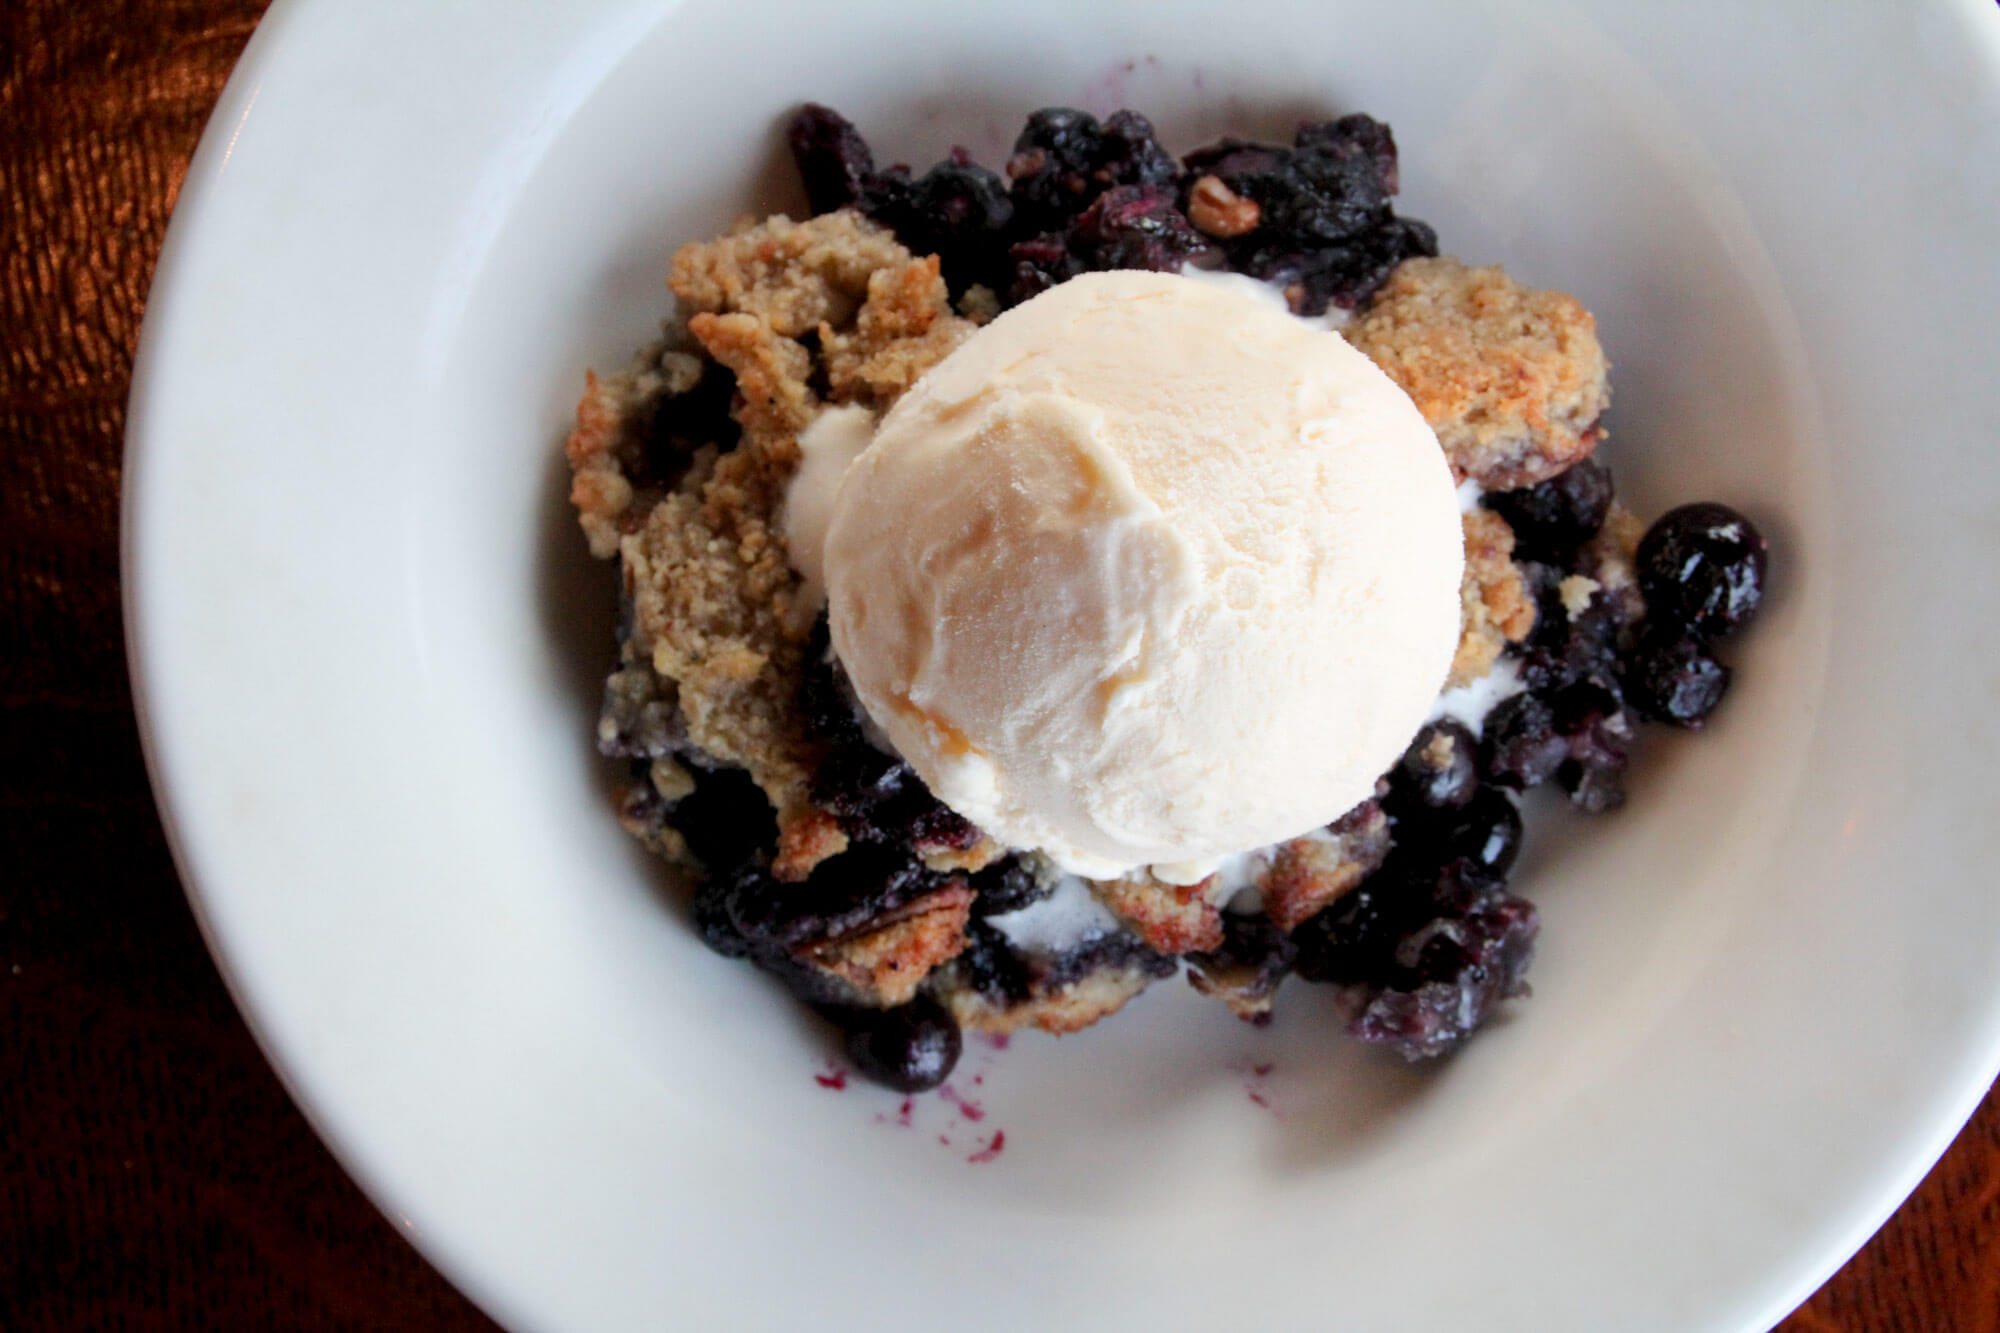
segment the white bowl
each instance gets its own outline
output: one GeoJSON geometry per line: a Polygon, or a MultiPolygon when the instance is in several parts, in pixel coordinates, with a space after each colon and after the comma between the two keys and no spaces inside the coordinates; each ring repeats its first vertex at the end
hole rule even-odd
{"type": "Polygon", "coordinates": [[[1991,892],[2000,508],[1990,317],[2000,306],[2000,26],[1990,6],[1594,6],[1520,16],[1481,4],[915,4],[426,3],[389,7],[302,0],[273,9],[232,81],[196,160],[159,270],[132,401],[126,571],[135,673],[158,792],[198,914],[259,1039],[322,1134],[386,1212],[477,1301],[519,1328],[934,1326],[1752,1329],[1777,1319],[1865,1239],[1947,1143],[2000,1065],[2000,897],[1991,892]],[[1449,1063],[1412,1070],[1346,1040],[1313,988],[1292,988],[1263,1032],[1170,982],[1086,1035],[972,1047],[955,1085],[985,1116],[925,1098],[901,1127],[893,1095],[817,1084],[826,1040],[768,980],[704,951],[651,863],[614,826],[589,727],[609,651],[609,572],[587,560],[565,505],[558,449],[586,366],[617,367],[664,313],[667,256],[746,209],[796,203],[776,124],[806,97],[845,109],[890,157],[925,163],[956,141],[993,161],[1027,110],[1054,101],[1146,110],[1179,148],[1221,131],[1280,131],[1301,113],[1363,108],[1393,123],[1404,152],[1404,211],[1435,223],[1449,252],[1577,293],[1596,312],[1617,371],[1611,462],[1642,509],[1713,497],[1745,507],[1773,538],[1775,597],[1736,653],[1738,686],[1706,736],[1649,735],[1625,812],[1587,825],[1554,812],[1533,826],[1519,882],[1545,911],[1534,995],[1449,1063]]]}

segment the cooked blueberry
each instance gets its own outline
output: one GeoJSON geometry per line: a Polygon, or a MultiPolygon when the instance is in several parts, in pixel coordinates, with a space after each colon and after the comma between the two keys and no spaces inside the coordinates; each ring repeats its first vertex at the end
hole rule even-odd
{"type": "Polygon", "coordinates": [[[1478,741],[1464,724],[1449,717],[1425,724],[1388,777],[1391,785],[1390,799],[1401,805],[1410,801],[1436,809],[1461,807],[1470,801],[1478,784],[1477,754],[1478,741]]]}
{"type": "Polygon", "coordinates": [[[1520,564],[1529,593],[1536,601],[1536,621],[1528,638],[1511,650],[1523,685],[1529,690],[1549,697],[1572,685],[1589,682],[1616,688],[1620,649],[1631,638],[1621,615],[1621,603],[1598,590],[1591,591],[1587,601],[1573,611],[1560,592],[1565,572],[1559,568],[1527,560],[1520,564]]]}
{"type": "Polygon", "coordinates": [[[1298,149],[1327,151],[1343,155],[1358,151],[1369,158],[1386,192],[1392,196],[1399,191],[1398,152],[1389,126],[1364,114],[1353,113],[1331,122],[1302,124],[1295,136],[1294,146],[1298,149]]]}
{"type": "Polygon", "coordinates": [[[970,879],[976,894],[973,910],[980,915],[999,915],[1018,910],[1050,896],[1057,884],[1054,878],[1037,875],[1032,864],[1024,857],[1012,854],[975,873],[970,879]]]}
{"type": "Polygon", "coordinates": [[[740,866],[728,889],[727,912],[736,929],[757,949],[787,953],[826,940],[849,935],[948,883],[951,877],[927,871],[908,847],[863,843],[820,863],[803,884],[778,881],[758,864],[740,866]]]}
{"type": "Polygon", "coordinates": [[[853,124],[824,105],[808,103],[793,114],[787,129],[787,140],[815,216],[857,202],[864,179],[873,172],[873,158],[869,147],[853,124]]]}
{"type": "Polygon", "coordinates": [[[1499,787],[1482,784],[1452,821],[1440,842],[1447,867],[1465,888],[1480,892],[1496,890],[1504,885],[1519,852],[1524,827],[1515,802],[1499,787]]]}
{"type": "Polygon", "coordinates": [[[1048,235],[1015,245],[1010,253],[1017,275],[1009,298],[1018,303],[1079,272],[1136,269],[1173,272],[1208,249],[1208,242],[1176,207],[1172,192],[1154,186],[1123,185],[1104,190],[1059,239],[1048,235]]]}
{"type": "Polygon", "coordinates": [[[736,383],[734,373],[717,362],[704,360],[699,378],[687,391],[662,397],[653,409],[636,465],[628,469],[628,479],[636,486],[669,489],[685,475],[697,450],[711,444],[723,452],[731,451],[740,441],[741,428],[730,414],[736,383]]]}
{"type": "Polygon", "coordinates": [[[1623,776],[1636,735],[1636,718],[1614,678],[1594,677],[1575,682],[1557,692],[1551,703],[1559,730],[1569,739],[1569,754],[1555,776],[1575,807],[1587,813],[1601,813],[1621,806],[1624,799],[1623,776]]]}
{"type": "Polygon", "coordinates": [[[1242,154],[1230,155],[1209,168],[1238,194],[1253,198],[1260,206],[1261,230],[1305,248],[1347,240],[1388,220],[1393,183],[1394,148],[1387,127],[1364,117],[1346,117],[1341,120],[1302,128],[1292,150],[1276,152],[1261,160],[1242,154]],[[1385,144],[1390,173],[1383,171],[1385,144]]]}
{"type": "Polygon", "coordinates": [[[970,161],[961,148],[950,158],[935,165],[914,185],[910,198],[908,222],[896,228],[901,239],[914,253],[938,255],[951,290],[959,293],[972,284],[1001,285],[1008,270],[1007,232],[1014,213],[1005,182],[993,172],[970,161]]]}
{"type": "Polygon", "coordinates": [[[1214,953],[1189,956],[1200,961],[1201,965],[1216,970],[1239,968],[1258,972],[1275,979],[1290,970],[1298,949],[1292,938],[1261,913],[1224,912],[1222,916],[1224,942],[1214,953]]]}
{"type": "Polygon", "coordinates": [[[705,876],[695,893],[692,903],[692,916],[698,935],[709,948],[725,957],[740,958],[748,956],[752,951],[752,944],[736,927],[728,913],[729,881],[721,876],[705,876]]]}
{"type": "Polygon", "coordinates": [[[1011,946],[1003,933],[981,917],[975,916],[966,927],[967,946],[950,965],[967,987],[998,1007],[1020,1002],[1029,996],[1033,979],[1025,961],[1011,946]]]}
{"type": "Polygon", "coordinates": [[[1749,619],[1761,604],[1767,544],[1754,525],[1739,512],[1719,503],[1704,502],[1681,506],[1660,517],[1644,535],[1637,552],[1638,576],[1648,609],[1649,620],[1704,637],[1723,636],[1749,619]]]}
{"type": "Polygon", "coordinates": [[[1655,630],[1641,635],[1625,665],[1624,686],[1628,698],[1645,717],[1691,729],[1700,729],[1724,696],[1730,681],[1730,669],[1711,656],[1699,640],[1655,630]]]}
{"type": "Polygon", "coordinates": [[[1505,518],[1515,534],[1517,557],[1564,563],[1569,554],[1601,529],[1613,498],[1613,482],[1609,469],[1592,458],[1587,458],[1554,477],[1531,487],[1486,493],[1481,503],[1505,518]]]}
{"type": "Polygon", "coordinates": [[[1526,992],[1525,978],[1539,926],[1537,910],[1525,900],[1501,894],[1461,917],[1439,918],[1403,940],[1397,954],[1404,971],[1397,985],[1346,987],[1342,1005],[1351,1014],[1350,1031],[1365,1041],[1385,1045],[1411,1060],[1433,1058],[1452,1050],[1472,1034],[1502,1000],[1526,992]]]}
{"type": "Polygon", "coordinates": [[[1240,245],[1231,251],[1230,264],[1239,271],[1280,286],[1295,314],[1315,317],[1331,307],[1352,310],[1364,303],[1404,259],[1438,253],[1436,235],[1427,225],[1414,219],[1391,218],[1377,227],[1343,241],[1300,248],[1296,243],[1277,239],[1248,249],[1240,245]]]}
{"type": "Polygon", "coordinates": [[[1425,725],[1386,777],[1387,791],[1379,804],[1394,823],[1396,840],[1404,843],[1433,839],[1471,798],[1479,783],[1479,741],[1466,726],[1449,717],[1425,725]]]}
{"type": "Polygon", "coordinates": [[[1087,206],[1096,192],[1091,175],[1102,147],[1102,128],[1094,116],[1074,108],[1051,107],[1032,112],[1017,140],[1006,170],[1011,181],[1010,194],[1025,229],[1042,232],[1059,226],[1087,206]]]}
{"type": "Polygon", "coordinates": [[[1552,708],[1546,699],[1535,693],[1521,693],[1499,703],[1485,719],[1482,742],[1482,767],[1490,780],[1518,790],[1536,786],[1554,776],[1557,768],[1568,757],[1569,742],[1558,728],[1552,708]]]}
{"type": "Polygon", "coordinates": [[[1303,980],[1325,983],[1361,983],[1388,979],[1394,972],[1393,954],[1398,941],[1431,912],[1429,885],[1424,874],[1414,872],[1409,864],[1392,856],[1390,861],[1359,885],[1292,931],[1297,952],[1293,967],[1303,980]]]}
{"type": "Polygon", "coordinates": [[[1161,146],[1151,123],[1136,111],[1120,110],[1101,123],[1088,114],[1071,108],[1044,108],[1029,117],[1007,165],[1011,199],[1019,215],[1017,232],[1025,237],[1060,229],[1089,206],[1105,188],[1121,186],[1171,187],[1179,171],[1176,162],[1161,146]]]}
{"type": "Polygon", "coordinates": [[[854,841],[908,845],[919,852],[970,847],[980,837],[977,828],[935,798],[907,763],[869,743],[844,672],[828,650],[827,622],[823,614],[807,644],[798,704],[809,733],[825,747],[812,779],[813,799],[839,819],[843,831],[854,841]]]}
{"type": "Polygon", "coordinates": [[[1019,304],[1085,271],[1084,263],[1071,252],[1065,234],[1049,233],[1015,244],[1009,251],[1012,273],[1008,287],[1003,294],[1010,304],[1019,304]]]}
{"type": "Polygon", "coordinates": [[[845,1047],[849,1058],[865,1077],[899,1091],[913,1093],[935,1088],[949,1076],[962,1054],[962,1038],[958,1025],[936,1000],[922,997],[892,1009],[850,1015],[845,1047]]]}
{"type": "Polygon", "coordinates": [[[668,820],[681,834],[689,848],[712,876],[726,876],[737,868],[766,854],[775,846],[777,834],[775,814],[765,793],[743,769],[731,768],[695,771],[695,790],[674,805],[668,820]]]}

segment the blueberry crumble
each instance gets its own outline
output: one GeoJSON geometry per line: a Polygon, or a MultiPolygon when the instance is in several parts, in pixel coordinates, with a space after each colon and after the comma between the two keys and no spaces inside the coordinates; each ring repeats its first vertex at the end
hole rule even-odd
{"type": "Polygon", "coordinates": [[[1765,541],[1746,517],[1719,503],[1684,504],[1648,526],[1617,500],[1610,470],[1594,456],[1610,396],[1592,314],[1573,298],[1441,255],[1431,227],[1396,213],[1397,148],[1387,125],[1360,114],[1301,126],[1289,146],[1228,139],[1175,158],[1137,112],[1035,111],[998,171],[957,149],[925,171],[878,163],[858,129],[827,107],[803,106],[786,132],[813,216],[752,219],[673,256],[675,317],[624,373],[589,378],[567,446],[574,502],[593,555],[619,563],[618,657],[605,685],[596,743],[628,776],[617,810],[625,829],[694,879],[693,921],[708,947],[766,970],[840,1028],[859,1071],[905,1092],[936,1087],[956,1063],[965,1030],[1076,1032],[1177,971],[1249,1022],[1268,1022],[1285,978],[1332,987],[1353,1034],[1416,1060],[1452,1051],[1511,997],[1525,995],[1539,916],[1509,881],[1524,832],[1517,794],[1550,783],[1587,814],[1617,809],[1641,721],[1699,729],[1724,698],[1731,676],[1715,648],[1756,613],[1764,589],[1765,541]],[[1429,718],[1369,767],[1349,809],[1309,832],[1177,869],[1164,861],[1098,874],[992,830],[935,794],[841,657],[818,552],[828,519],[809,479],[844,475],[884,415],[968,341],[1079,277],[1129,270],[1243,283],[1380,368],[1433,434],[1458,491],[1456,633],[1429,718]]]}

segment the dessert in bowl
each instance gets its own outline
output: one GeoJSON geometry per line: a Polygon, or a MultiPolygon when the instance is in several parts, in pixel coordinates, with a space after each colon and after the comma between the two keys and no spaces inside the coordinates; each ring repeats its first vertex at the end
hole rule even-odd
{"type": "Polygon", "coordinates": [[[1991,72],[1949,14],[1845,10],[1781,35],[1736,13],[1580,5],[1556,22],[1480,6],[1256,5],[1227,23],[1195,5],[632,5],[613,0],[518,8],[473,36],[456,10],[299,2],[266,21],[188,179],[149,312],[131,419],[128,574],[137,685],[167,825],[219,960],[279,1071],[362,1186],[478,1301],[520,1327],[656,1327],[663,1314],[783,1326],[864,1308],[881,1327],[1012,1327],[1050,1315],[1108,1327],[1219,1320],[1540,1329],[1768,1327],[1866,1237],[1963,1121],[1997,1058],[1995,901],[1979,884],[1985,738],[1937,716],[1978,693],[1991,646],[1982,584],[1937,576],[1991,563],[1983,456],[1992,205],[1953,171],[1993,160],[1991,72]],[[837,1036],[763,972],[708,950],[687,916],[693,891],[605,815],[630,775],[591,744],[615,640],[614,581],[579,539],[563,460],[584,366],[610,375],[658,331],[675,250],[725,233],[736,216],[812,218],[782,131],[803,98],[840,108],[917,177],[955,142],[1003,175],[1024,112],[1047,105],[1144,109],[1171,150],[1234,134],[1270,144],[1358,109],[1393,123],[1401,151],[1395,210],[1434,225],[1442,251],[1588,306],[1616,388],[1600,460],[1642,522],[1704,496],[1729,502],[1771,538],[1768,594],[1725,700],[1701,735],[1643,726],[1619,814],[1576,813],[1558,778],[1528,792],[1509,890],[1538,908],[1532,998],[1501,1003],[1451,1058],[1411,1063],[1347,1035],[1339,986],[1285,980],[1263,1028],[1169,976],[1105,1021],[1063,1038],[967,1036],[951,1085],[985,1115],[962,1125],[945,1097],[902,1098],[820,1068],[837,1036]],[[1859,161],[1884,184],[1827,206],[1859,161]],[[1200,1282],[1194,1253],[1247,1281],[1200,1282]]]}
{"type": "Polygon", "coordinates": [[[1679,506],[1648,528],[1618,500],[1601,461],[1610,374],[1591,314],[1574,298],[1441,256],[1431,227],[1394,212],[1400,165],[1391,128],[1363,114],[1301,124],[1289,146],[1228,138],[1175,159],[1142,114],[1047,107],[1030,114],[1001,176],[957,146],[924,173],[878,164],[860,130],[828,107],[804,105],[785,135],[816,216],[753,218],[673,256],[676,315],[626,372],[589,382],[566,446],[574,505],[593,554],[619,560],[619,653],[596,730],[600,750],[629,768],[619,816],[636,838],[696,878],[691,915],[711,948],[759,964],[842,1027],[858,1067],[905,1092],[942,1084],[962,1050],[961,1030],[1077,1032],[1177,971],[1249,1021],[1267,1022],[1286,976],[1334,985],[1353,1033],[1417,1060],[1450,1052],[1526,985],[1539,914],[1508,886],[1524,828],[1512,794],[1553,781],[1586,813],[1617,810],[1640,719],[1701,729],[1731,681],[1711,647],[1761,606],[1767,543],[1748,517],[1714,501],[1679,506]]]}

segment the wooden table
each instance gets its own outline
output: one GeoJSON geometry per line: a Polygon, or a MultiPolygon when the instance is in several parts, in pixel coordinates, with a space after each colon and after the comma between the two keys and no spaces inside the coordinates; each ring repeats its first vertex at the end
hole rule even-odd
{"type": "MultiPolygon", "coordinates": [[[[213,101],[263,7],[257,0],[11,0],[0,8],[0,491],[0,1189],[0,1330],[191,1328],[457,1330],[491,1327],[371,1208],[319,1144],[254,1047],[199,939],[163,841],[144,775],[125,673],[117,569],[120,445],[129,370],[150,273],[183,172],[213,101]]],[[[2000,1098],[1993,1097],[1910,1202],[1830,1284],[1781,1326],[1790,1331],[2000,1330],[2000,1098]]]]}

